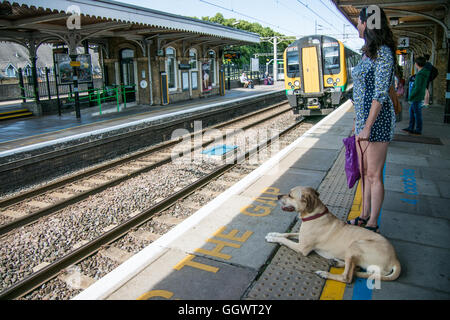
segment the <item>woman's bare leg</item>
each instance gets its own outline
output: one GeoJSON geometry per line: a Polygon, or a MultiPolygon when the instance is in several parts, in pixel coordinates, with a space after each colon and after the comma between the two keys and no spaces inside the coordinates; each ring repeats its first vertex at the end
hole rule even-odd
{"type": "Polygon", "coordinates": [[[365,154],[365,158],[367,159],[367,165],[366,176],[368,181],[368,185],[370,185],[370,219],[367,224],[367,226],[373,227],[377,226],[377,222],[378,218],[384,198],[383,170],[386,159],[388,146],[388,142],[371,142],[365,154]]]}

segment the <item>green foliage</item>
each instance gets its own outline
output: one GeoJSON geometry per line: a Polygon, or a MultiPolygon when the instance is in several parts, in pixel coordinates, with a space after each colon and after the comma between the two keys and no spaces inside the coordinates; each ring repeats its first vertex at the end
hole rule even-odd
{"type": "MultiPolygon", "coordinates": [[[[236,20],[235,18],[225,19],[221,13],[217,13],[214,17],[202,17],[201,20],[211,22],[238,29],[258,34],[262,37],[285,36],[274,31],[268,27],[264,27],[258,23],[253,23],[242,20],[236,20]]],[[[240,51],[241,55],[241,59],[232,61],[240,68],[244,65],[249,65],[251,60],[255,53],[273,53],[273,44],[269,42],[260,42],[259,44],[239,46],[231,46],[227,49],[240,51]]],[[[278,52],[283,52],[292,41],[283,41],[278,44],[277,48],[278,52]]],[[[266,65],[266,59],[271,59],[274,57],[260,57],[260,64],[266,65]]]]}

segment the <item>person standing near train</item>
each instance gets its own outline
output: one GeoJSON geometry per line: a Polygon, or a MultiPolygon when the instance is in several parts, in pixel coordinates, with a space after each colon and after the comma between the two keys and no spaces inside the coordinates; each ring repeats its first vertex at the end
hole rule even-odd
{"type": "Polygon", "coordinates": [[[349,224],[364,227],[375,232],[379,229],[377,221],[384,198],[384,186],[382,176],[383,169],[386,159],[389,142],[393,139],[396,119],[393,104],[389,94],[390,87],[394,82],[394,70],[396,63],[396,43],[385,13],[381,8],[374,6],[361,9],[357,27],[360,38],[364,39],[365,43],[362,49],[363,58],[353,70],[352,75],[354,83],[353,94],[355,113],[355,131],[360,168],[362,178],[363,196],[363,210],[358,218],[348,221],[349,224]]]}
{"type": "Polygon", "coordinates": [[[421,135],[422,133],[423,120],[422,119],[422,103],[424,99],[426,90],[427,89],[430,72],[429,70],[425,68],[426,63],[426,59],[423,57],[418,57],[415,61],[415,66],[418,71],[415,77],[414,83],[410,93],[408,99],[411,103],[409,111],[410,116],[409,127],[402,129],[402,130],[415,135],[421,135]]]}

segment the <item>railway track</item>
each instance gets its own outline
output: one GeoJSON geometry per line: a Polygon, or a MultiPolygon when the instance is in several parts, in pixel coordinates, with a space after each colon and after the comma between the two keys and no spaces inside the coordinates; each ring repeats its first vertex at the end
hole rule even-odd
{"type": "MultiPolygon", "coordinates": [[[[14,299],[22,296],[52,279],[58,276],[61,271],[81,261],[87,257],[91,256],[109,244],[122,238],[132,230],[144,224],[150,219],[162,211],[174,206],[176,202],[184,199],[209,183],[238,165],[244,160],[254,156],[261,148],[265,148],[280,137],[285,136],[295,128],[299,126],[299,123],[294,123],[277,135],[261,143],[252,149],[236,158],[230,163],[223,164],[200,178],[174,193],[158,202],[146,210],[133,215],[131,218],[76,249],[54,262],[33,273],[29,276],[22,280],[17,282],[0,293],[0,299],[14,299]]],[[[127,176],[135,172],[135,176],[169,162],[171,158],[169,155],[163,158],[158,166],[155,162],[127,173],[127,176]]],[[[256,123],[260,124],[273,118],[279,116],[278,112],[269,116],[263,118],[250,124],[241,125],[239,128],[250,128],[256,123]]],[[[244,121],[249,118],[254,117],[256,113],[254,113],[217,126],[222,128],[234,125],[239,121],[244,121]]],[[[158,146],[144,152],[146,156],[155,152],[163,150],[163,146],[158,146]]],[[[200,146],[194,146],[190,151],[192,152],[213,142],[208,140],[200,146]]],[[[38,212],[31,214],[37,219],[41,216],[50,214],[50,210],[43,214],[38,212]]],[[[8,199],[6,203],[10,206],[18,203],[19,199],[12,205],[12,199],[8,199]]],[[[22,225],[29,224],[37,220],[21,221],[22,225]]],[[[115,167],[112,163],[108,163],[108,170],[115,167]]],[[[141,158],[137,155],[133,155],[133,161],[141,158]]],[[[288,108],[284,111],[280,111],[281,114],[291,110],[288,108]]],[[[96,168],[94,175],[99,172],[100,168],[96,168]]],[[[120,183],[122,181],[111,183],[111,185],[120,183]]],[[[127,163],[124,159],[118,162],[127,163]]],[[[86,177],[93,177],[86,173],[86,177]]],[[[179,143],[178,139],[174,144],[179,143]]],[[[84,195],[85,198],[91,195],[84,195]]],[[[60,209],[53,209],[55,212],[60,209]]],[[[10,231],[14,229],[10,227],[10,231]]],[[[56,204],[61,206],[61,203],[56,204]]],[[[85,192],[91,192],[91,190],[85,192]]]]}
{"type": "MultiPolygon", "coordinates": [[[[145,172],[149,171],[172,161],[172,148],[187,137],[180,138],[166,142],[129,156],[91,169],[44,186],[40,188],[34,189],[0,201],[0,214],[12,218],[12,221],[0,225],[0,236],[20,227],[34,222],[42,217],[49,215],[89,197],[145,172]]],[[[289,107],[278,109],[287,103],[280,103],[275,105],[202,130],[191,134],[186,138],[190,139],[196,135],[203,134],[208,130],[228,128],[241,122],[245,123],[236,129],[245,130],[260,123],[271,119],[279,115],[290,111],[289,107]],[[248,120],[258,115],[266,115],[259,120],[245,124],[248,120]]],[[[179,153],[179,157],[187,152],[193,152],[214,142],[214,137],[179,153]]]]}

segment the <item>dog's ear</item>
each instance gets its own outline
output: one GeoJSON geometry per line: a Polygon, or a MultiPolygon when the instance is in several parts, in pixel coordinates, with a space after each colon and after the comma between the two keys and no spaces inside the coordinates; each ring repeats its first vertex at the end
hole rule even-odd
{"type": "Polygon", "coordinates": [[[306,188],[303,193],[302,196],[301,200],[306,204],[305,208],[307,212],[311,212],[316,208],[318,204],[318,200],[319,194],[315,189],[311,188],[306,188]]]}

